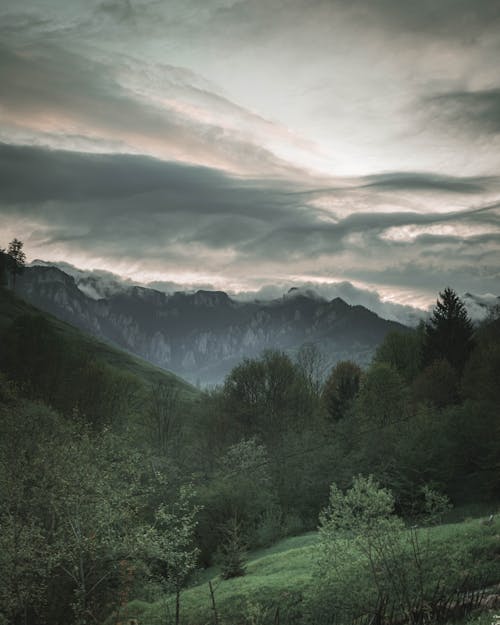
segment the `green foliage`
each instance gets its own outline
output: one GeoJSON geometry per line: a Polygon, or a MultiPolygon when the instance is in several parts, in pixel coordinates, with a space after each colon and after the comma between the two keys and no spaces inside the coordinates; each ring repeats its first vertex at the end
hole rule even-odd
{"type": "MultiPolygon", "coordinates": [[[[328,622],[334,617],[340,622],[348,622],[363,614],[375,614],[385,604],[405,623],[420,623],[426,610],[431,616],[439,596],[449,597],[459,587],[474,578],[475,583],[485,583],[480,574],[490,577],[492,573],[484,553],[478,558],[475,545],[469,541],[465,550],[462,545],[451,549],[449,542],[433,540],[433,533],[430,529],[406,528],[402,520],[394,512],[394,499],[390,492],[382,488],[371,478],[355,478],[352,488],[343,493],[334,485],[332,489],[329,504],[320,517],[320,541],[318,552],[317,590],[310,605],[314,623],[328,622]],[[473,569],[476,562],[482,562],[482,568],[473,569]]],[[[447,498],[425,486],[422,491],[424,501],[422,521],[434,523],[447,511],[448,503],[447,498]]]]}
{"type": "MultiPolygon", "coordinates": [[[[195,584],[183,592],[183,613],[185,621],[191,625],[206,625],[210,618],[211,602],[207,581],[212,579],[220,623],[247,623],[251,613],[257,613],[265,625],[274,625],[278,606],[281,623],[293,623],[297,625],[323,625],[331,622],[333,594],[334,571],[328,570],[325,580],[314,574],[319,551],[317,532],[280,541],[271,548],[248,553],[245,576],[220,581],[219,570],[211,569],[201,574],[195,584]]],[[[459,584],[464,573],[487,583],[496,583],[500,575],[500,564],[496,557],[499,541],[495,537],[500,527],[500,520],[490,526],[485,526],[476,521],[420,529],[419,539],[425,547],[429,538],[429,553],[436,552],[436,560],[443,558],[443,569],[450,558],[460,564],[459,570],[452,568],[449,579],[459,584]]],[[[357,600],[362,615],[370,604],[363,603],[365,597],[373,597],[374,593],[369,570],[364,559],[355,560],[355,551],[351,550],[352,557],[346,558],[348,567],[340,571],[341,579],[347,578],[344,587],[345,599],[357,600]]],[[[163,624],[164,607],[161,599],[154,602],[133,603],[128,614],[134,614],[142,623],[163,624]]],[[[402,542],[411,548],[410,530],[406,530],[402,542]]]]}
{"type": "Polygon", "coordinates": [[[323,389],[322,398],[328,414],[333,421],[338,421],[346,416],[359,390],[362,371],[360,367],[351,361],[341,361],[334,366],[324,385],[323,389]]]}
{"type": "Polygon", "coordinates": [[[500,320],[496,320],[479,330],[476,337],[477,341],[470,358],[465,367],[462,379],[462,394],[464,398],[491,402],[498,406],[500,402],[500,386],[497,382],[500,378],[500,320]]]}
{"type": "Polygon", "coordinates": [[[119,610],[139,577],[145,580],[153,559],[168,558],[167,579],[176,580],[178,593],[188,571],[193,568],[196,546],[192,542],[194,527],[192,521],[196,512],[191,491],[183,490],[177,499],[169,495],[164,479],[160,481],[149,470],[149,458],[138,452],[126,437],[105,429],[96,434],[88,425],[69,421],[40,404],[20,399],[13,387],[0,378],[0,619],[16,622],[27,613],[34,621],[54,624],[102,622],[110,612],[119,610]],[[155,555],[144,548],[146,537],[154,537],[155,555]],[[153,515],[151,503],[159,498],[161,502],[153,515]]]}
{"type": "Polygon", "coordinates": [[[0,248],[0,288],[7,286],[7,281],[8,261],[8,257],[4,248],[0,248]]]}
{"type": "Polygon", "coordinates": [[[219,549],[217,560],[221,571],[221,576],[224,580],[245,575],[246,547],[243,537],[242,527],[235,516],[223,526],[223,539],[219,549]]]}
{"type": "Polygon", "coordinates": [[[269,459],[265,447],[254,438],[249,438],[231,446],[220,460],[217,469],[208,485],[199,489],[199,500],[203,508],[200,516],[199,531],[199,541],[202,551],[202,560],[208,563],[225,539],[224,529],[229,519],[237,518],[246,541],[253,538],[259,530],[268,510],[277,505],[276,495],[269,467],[269,459]]]}
{"type": "Polygon", "coordinates": [[[368,422],[382,426],[404,420],[407,409],[407,394],[404,382],[400,374],[390,365],[386,363],[373,363],[363,377],[359,395],[359,411],[368,422]]]}
{"type": "Polygon", "coordinates": [[[388,333],[381,344],[377,349],[374,358],[374,362],[383,362],[390,365],[402,376],[406,383],[410,383],[416,376],[420,370],[422,358],[423,340],[423,327],[419,326],[418,330],[413,330],[405,332],[392,331],[388,333]]]}
{"type": "Polygon", "coordinates": [[[473,327],[463,303],[451,288],[447,288],[440,293],[431,317],[425,328],[424,357],[425,363],[429,364],[438,359],[445,359],[461,374],[468,359],[474,344],[473,337],[473,327]]]}
{"type": "Polygon", "coordinates": [[[24,243],[16,238],[14,238],[9,244],[7,250],[7,262],[6,266],[12,277],[12,288],[15,292],[17,276],[23,272],[26,260],[26,256],[23,250],[24,243]]]}
{"type": "Polygon", "coordinates": [[[440,409],[457,402],[459,397],[459,378],[457,372],[445,358],[439,360],[435,360],[424,369],[416,378],[413,383],[412,392],[414,400],[418,402],[428,402],[440,409]]]}
{"type": "Polygon", "coordinates": [[[308,393],[304,393],[303,381],[291,359],[284,353],[267,350],[259,360],[246,360],[234,368],[225,381],[224,390],[229,408],[246,433],[258,434],[266,441],[274,442],[290,427],[297,423],[298,418],[309,399],[308,393]]]}

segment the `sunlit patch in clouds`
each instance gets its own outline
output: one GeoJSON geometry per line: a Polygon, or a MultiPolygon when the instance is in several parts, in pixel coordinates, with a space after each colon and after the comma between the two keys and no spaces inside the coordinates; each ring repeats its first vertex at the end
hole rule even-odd
{"type": "Polygon", "coordinates": [[[426,235],[431,235],[437,237],[453,237],[457,239],[464,239],[483,235],[500,234],[500,225],[495,227],[477,224],[478,225],[446,224],[444,225],[438,225],[420,226],[412,225],[390,228],[381,234],[381,238],[398,242],[411,242],[416,240],[419,236],[426,235]]]}

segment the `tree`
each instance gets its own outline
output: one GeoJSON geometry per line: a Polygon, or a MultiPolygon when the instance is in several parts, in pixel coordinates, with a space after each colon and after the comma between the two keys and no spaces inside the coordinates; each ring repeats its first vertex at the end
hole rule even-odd
{"type": "Polygon", "coordinates": [[[459,383],[457,372],[451,365],[448,360],[440,359],[436,359],[419,374],[414,381],[412,387],[413,398],[418,402],[428,402],[440,409],[457,402],[459,383]]]}
{"type": "Polygon", "coordinates": [[[299,350],[296,359],[296,363],[299,371],[302,375],[306,383],[308,389],[311,394],[315,396],[319,396],[320,391],[327,369],[326,357],[314,343],[304,343],[299,350]]]}
{"type": "MultiPolygon", "coordinates": [[[[378,484],[371,476],[367,478],[360,476],[354,479],[352,487],[344,493],[333,483],[329,503],[320,516],[320,538],[318,568],[318,588],[325,594],[336,617],[343,616],[346,623],[365,612],[372,616],[371,622],[383,622],[384,611],[389,605],[391,612],[403,622],[415,625],[423,623],[429,609],[430,617],[438,602],[436,588],[447,590],[457,581],[454,572],[453,554],[447,554],[448,546],[440,550],[435,543],[431,543],[429,531],[413,528],[406,530],[403,520],[394,513],[395,502],[392,493],[378,484]]],[[[449,506],[447,498],[425,485],[420,491],[422,513],[419,520],[427,525],[436,523],[449,506]]]]}
{"type": "Polygon", "coordinates": [[[245,575],[245,565],[246,559],[245,544],[243,538],[241,525],[238,521],[236,515],[223,526],[224,540],[220,547],[219,554],[219,561],[221,569],[221,576],[224,580],[245,575]]]}
{"type": "Polygon", "coordinates": [[[388,333],[376,351],[374,358],[375,362],[384,362],[389,364],[397,370],[407,383],[410,383],[417,375],[420,369],[422,356],[423,330],[423,324],[416,329],[403,332],[397,331],[392,331],[388,333]]]}
{"type": "Polygon", "coordinates": [[[266,442],[279,440],[287,426],[291,426],[303,412],[303,398],[301,392],[301,381],[297,368],[288,356],[283,352],[268,350],[258,359],[246,359],[232,370],[226,379],[224,389],[227,405],[247,434],[260,434],[266,442]]]}
{"type": "Polygon", "coordinates": [[[198,560],[199,550],[195,545],[195,532],[197,525],[197,517],[200,507],[193,503],[195,494],[191,485],[184,485],[180,490],[179,495],[176,501],[168,505],[164,503],[160,504],[155,513],[155,521],[153,527],[146,529],[144,536],[144,543],[149,555],[159,571],[160,581],[166,586],[166,590],[173,591],[175,596],[175,625],[179,625],[180,617],[180,598],[182,589],[187,579],[195,568],[198,560]]]}
{"type": "Polygon", "coordinates": [[[159,454],[165,455],[179,433],[180,425],[180,397],[179,390],[174,386],[163,381],[158,381],[152,385],[149,397],[149,407],[145,414],[145,421],[153,444],[158,450],[159,454]]]}
{"type": "Polygon", "coordinates": [[[122,564],[134,563],[138,557],[139,542],[137,535],[144,508],[144,478],[140,454],[127,448],[123,440],[108,432],[101,432],[97,438],[86,426],[72,431],[72,437],[62,443],[55,439],[46,449],[46,458],[40,458],[43,462],[44,478],[41,485],[49,500],[54,526],[51,539],[54,572],[58,572],[61,582],[72,590],[71,606],[75,625],[83,625],[100,620],[111,600],[117,596],[116,588],[122,581],[122,564]]]}
{"type": "Polygon", "coordinates": [[[322,395],[324,404],[329,415],[333,421],[337,421],[345,417],[351,405],[359,390],[361,375],[361,368],[353,362],[349,361],[340,361],[332,370],[325,384],[322,395]]]}
{"type": "Polygon", "coordinates": [[[474,345],[473,334],[473,325],[467,313],[465,306],[453,289],[447,287],[440,295],[429,321],[425,326],[424,357],[425,364],[429,364],[437,359],[445,359],[461,374],[474,345]]]}
{"type": "Polygon", "coordinates": [[[362,416],[373,424],[383,426],[398,422],[404,418],[406,411],[406,389],[402,378],[396,369],[385,363],[374,363],[364,375],[359,393],[358,405],[361,410],[362,416]]]}
{"type": "Polygon", "coordinates": [[[23,242],[15,238],[8,245],[7,254],[9,258],[9,268],[12,278],[13,291],[15,291],[16,285],[16,277],[23,272],[26,260],[26,256],[23,250],[23,242]]]}
{"type": "Polygon", "coordinates": [[[8,261],[9,259],[4,248],[0,248],[0,287],[7,286],[7,277],[8,261]]]}

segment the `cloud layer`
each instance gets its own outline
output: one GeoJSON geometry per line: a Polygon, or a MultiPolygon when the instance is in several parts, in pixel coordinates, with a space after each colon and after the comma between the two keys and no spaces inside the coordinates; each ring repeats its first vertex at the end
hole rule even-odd
{"type": "Polygon", "coordinates": [[[115,271],[133,280],[212,285],[234,291],[257,290],[265,285],[336,284],[345,282],[378,293],[381,299],[425,306],[447,283],[463,292],[500,293],[500,75],[500,16],[497,0],[353,0],[77,0],[71,3],[61,0],[3,2],[0,11],[0,223],[4,245],[11,236],[24,236],[29,255],[115,271]]]}
{"type": "Polygon", "coordinates": [[[462,291],[495,292],[499,277],[498,257],[500,249],[500,201],[482,202],[483,198],[495,195],[500,188],[500,178],[453,179],[421,174],[385,174],[379,177],[337,180],[337,186],[314,190],[292,181],[238,178],[214,169],[165,162],[142,156],[76,153],[0,144],[0,214],[7,234],[14,236],[22,229],[30,256],[62,260],[71,259],[80,267],[107,267],[140,281],[168,280],[181,284],[209,284],[234,291],[259,289],[264,284],[326,283],[347,280],[358,286],[374,285],[385,298],[409,301],[414,297],[433,298],[436,291],[449,283],[462,291]],[[336,203],[360,206],[356,212],[335,211],[336,203]],[[365,208],[368,187],[370,210],[365,208]],[[430,210],[437,204],[442,210],[430,210]]]}

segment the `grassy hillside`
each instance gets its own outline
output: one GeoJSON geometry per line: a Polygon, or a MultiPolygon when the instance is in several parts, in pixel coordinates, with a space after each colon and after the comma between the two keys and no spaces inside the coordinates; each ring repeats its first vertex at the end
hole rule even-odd
{"type": "MultiPolygon", "coordinates": [[[[216,568],[209,569],[200,575],[182,595],[182,622],[191,625],[202,625],[213,622],[210,593],[208,584],[211,580],[215,592],[216,604],[220,622],[227,624],[248,623],[272,623],[278,606],[283,617],[301,612],[301,605],[319,580],[314,578],[315,563],[318,558],[318,533],[313,532],[283,540],[268,549],[256,551],[249,555],[246,576],[228,580],[221,579],[216,568]]],[[[500,572],[498,557],[500,550],[500,521],[498,517],[492,525],[486,525],[479,519],[441,525],[429,530],[432,544],[459,551],[464,562],[472,568],[477,567],[481,578],[487,583],[497,583],[500,572]]],[[[159,625],[167,612],[172,609],[171,600],[163,598],[151,602],[135,601],[129,604],[128,615],[136,617],[145,625],[159,625]]]]}
{"type": "Polygon", "coordinates": [[[0,336],[15,319],[24,315],[39,315],[48,321],[57,334],[69,345],[80,351],[91,352],[94,357],[101,362],[119,371],[131,373],[143,382],[149,384],[163,382],[178,389],[186,399],[197,395],[197,390],[191,385],[177,376],[152,365],[141,359],[111,346],[88,335],[68,324],[57,319],[51,315],[41,311],[14,294],[9,290],[0,287],[0,336]]]}

